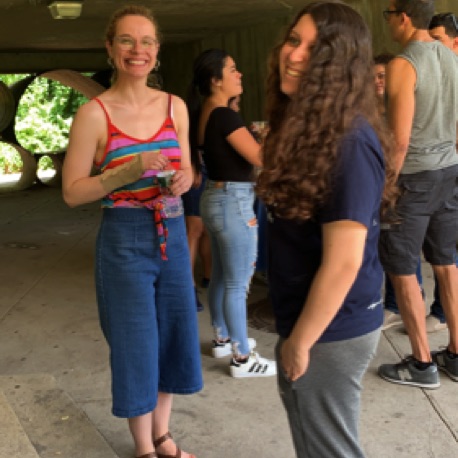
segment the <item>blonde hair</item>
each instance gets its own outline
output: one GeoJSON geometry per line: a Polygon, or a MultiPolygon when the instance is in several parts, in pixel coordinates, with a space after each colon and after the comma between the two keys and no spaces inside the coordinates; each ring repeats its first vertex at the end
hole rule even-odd
{"type": "Polygon", "coordinates": [[[120,8],[113,13],[106,29],[105,35],[106,41],[112,44],[116,33],[116,28],[119,20],[126,16],[141,16],[149,20],[153,24],[155,28],[158,42],[160,41],[159,30],[157,22],[153,15],[151,10],[145,6],[139,5],[127,5],[121,8],[120,8]]]}

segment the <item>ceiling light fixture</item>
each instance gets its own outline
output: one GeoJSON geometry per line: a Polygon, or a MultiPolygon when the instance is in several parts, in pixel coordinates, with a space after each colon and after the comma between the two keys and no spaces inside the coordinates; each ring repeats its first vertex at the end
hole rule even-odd
{"type": "Polygon", "coordinates": [[[82,10],[82,6],[83,0],[72,1],[64,0],[54,0],[49,3],[48,7],[53,18],[54,19],[75,19],[80,17],[82,10]]]}

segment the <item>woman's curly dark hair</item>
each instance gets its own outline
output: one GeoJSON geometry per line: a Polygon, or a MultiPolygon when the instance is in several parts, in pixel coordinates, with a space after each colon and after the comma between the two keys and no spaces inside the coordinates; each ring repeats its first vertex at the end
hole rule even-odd
{"type": "Polygon", "coordinates": [[[257,192],[266,204],[273,205],[277,214],[285,218],[305,220],[311,218],[320,205],[325,202],[332,189],[333,171],[336,165],[340,142],[359,117],[365,118],[377,133],[384,151],[386,166],[386,182],[381,211],[394,207],[397,191],[395,184],[395,175],[391,159],[392,141],[384,122],[379,115],[376,103],[373,72],[373,57],[370,31],[359,14],[350,7],[338,1],[317,1],[308,5],[300,11],[288,29],[283,41],[272,50],[267,87],[267,116],[270,129],[263,146],[264,167],[258,179],[257,192]],[[306,72],[302,78],[297,94],[289,97],[280,91],[279,57],[281,49],[301,17],[310,14],[317,28],[317,39],[311,48],[306,72]]]}

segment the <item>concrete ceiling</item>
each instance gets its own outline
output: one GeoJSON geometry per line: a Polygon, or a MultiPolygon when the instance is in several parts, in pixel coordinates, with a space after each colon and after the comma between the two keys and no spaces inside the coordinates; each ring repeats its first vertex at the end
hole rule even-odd
{"type": "MultiPolygon", "coordinates": [[[[151,8],[160,26],[164,44],[189,42],[243,27],[247,27],[288,15],[312,0],[83,0],[82,16],[74,20],[56,20],[52,18],[48,6],[49,0],[0,0],[0,73],[24,73],[37,72],[60,68],[65,68],[80,71],[100,70],[106,68],[106,53],[104,47],[104,31],[110,16],[116,9],[125,4],[143,4],[151,8]]],[[[355,7],[365,16],[376,35],[382,33],[384,27],[380,12],[388,6],[389,0],[344,0],[355,7]]],[[[437,11],[453,11],[458,14],[458,0],[436,0],[437,11]]],[[[385,49],[385,45],[378,47],[385,49]]]]}
{"type": "Polygon", "coordinates": [[[57,57],[60,53],[64,52],[84,60],[86,54],[104,53],[104,31],[109,18],[113,11],[126,3],[143,4],[151,8],[158,21],[165,43],[175,43],[192,41],[239,27],[249,26],[280,15],[285,15],[305,3],[304,0],[152,0],[146,1],[84,0],[81,17],[74,20],[56,20],[52,18],[48,8],[49,0],[0,0],[0,72],[8,73],[15,62],[19,64],[19,54],[30,59],[35,54],[41,54],[44,59],[53,54],[57,57]]]}
{"type": "Polygon", "coordinates": [[[53,20],[47,6],[49,0],[0,0],[0,50],[11,50],[92,49],[102,47],[105,27],[112,12],[126,3],[143,4],[151,8],[167,42],[180,42],[193,40],[236,27],[258,23],[263,19],[282,14],[294,7],[305,4],[304,0],[152,0],[146,1],[84,0],[81,18],[74,20],[53,20]]]}

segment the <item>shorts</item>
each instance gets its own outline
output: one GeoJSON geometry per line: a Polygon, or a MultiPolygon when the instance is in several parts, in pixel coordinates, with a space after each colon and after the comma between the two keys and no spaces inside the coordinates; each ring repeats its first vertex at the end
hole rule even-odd
{"type": "Polygon", "coordinates": [[[96,244],[96,292],[101,326],[109,346],[112,377],[113,414],[119,417],[131,418],[153,411],[156,405],[158,392],[188,394],[199,391],[202,387],[202,375],[196,306],[185,226],[183,216],[168,219],[167,261],[161,259],[159,243],[152,211],[142,208],[103,209],[103,217],[96,244]]]}
{"type": "Polygon", "coordinates": [[[400,218],[400,224],[381,225],[381,230],[379,248],[380,260],[386,272],[396,275],[410,275],[415,274],[418,261],[418,256],[422,249],[426,261],[433,265],[454,265],[456,256],[456,245],[458,226],[458,189],[457,185],[458,165],[439,170],[419,172],[415,174],[404,174],[399,177],[398,184],[401,190],[401,195],[396,206],[397,213],[400,218]]]}
{"type": "Polygon", "coordinates": [[[182,195],[182,199],[184,208],[184,212],[185,216],[193,216],[200,217],[200,202],[201,196],[205,188],[205,184],[207,179],[206,175],[202,174],[202,180],[201,184],[198,188],[192,187],[187,192],[182,195]]]}

